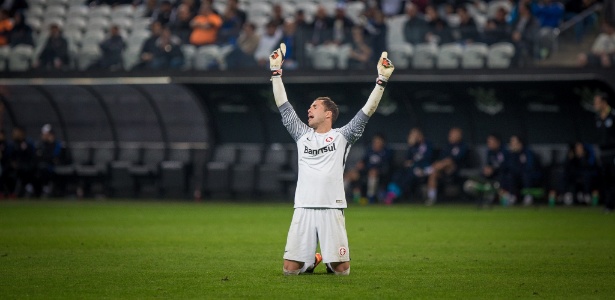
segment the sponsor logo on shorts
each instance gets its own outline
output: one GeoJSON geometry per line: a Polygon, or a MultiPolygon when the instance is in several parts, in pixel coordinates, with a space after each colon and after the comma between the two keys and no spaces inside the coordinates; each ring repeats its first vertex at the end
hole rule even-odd
{"type": "Polygon", "coordinates": [[[339,250],[339,255],[341,256],[345,256],[347,253],[347,248],[345,247],[340,247],[339,250]]]}

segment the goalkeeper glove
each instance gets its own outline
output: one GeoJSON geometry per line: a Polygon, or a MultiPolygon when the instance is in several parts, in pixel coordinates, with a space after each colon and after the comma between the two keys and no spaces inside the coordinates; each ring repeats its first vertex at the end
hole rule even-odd
{"type": "Polygon", "coordinates": [[[388,83],[389,78],[394,70],[394,67],[392,63],[387,57],[388,55],[386,51],[382,53],[377,66],[378,74],[377,84],[381,85],[382,86],[386,86],[387,81],[388,83]]]}
{"type": "Polygon", "coordinates": [[[283,43],[281,43],[279,48],[273,51],[271,55],[270,56],[270,70],[272,71],[273,75],[274,76],[278,77],[282,75],[282,65],[284,61],[286,50],[286,45],[283,43]]]}

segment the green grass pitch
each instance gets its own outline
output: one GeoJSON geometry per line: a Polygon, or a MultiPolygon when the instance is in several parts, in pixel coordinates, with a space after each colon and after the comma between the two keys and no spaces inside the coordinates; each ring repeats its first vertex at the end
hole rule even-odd
{"type": "Polygon", "coordinates": [[[615,214],[603,214],[599,208],[501,208],[479,210],[472,206],[446,206],[425,207],[416,205],[351,207],[345,211],[352,259],[351,275],[347,277],[328,276],[320,265],[313,276],[284,277],[281,270],[283,249],[292,212],[292,204],[245,204],[148,202],[18,202],[0,201],[0,299],[112,299],[137,298],[275,299],[286,298],[311,299],[429,299],[433,298],[482,299],[542,298],[553,299],[613,299],[615,295],[615,214]]]}

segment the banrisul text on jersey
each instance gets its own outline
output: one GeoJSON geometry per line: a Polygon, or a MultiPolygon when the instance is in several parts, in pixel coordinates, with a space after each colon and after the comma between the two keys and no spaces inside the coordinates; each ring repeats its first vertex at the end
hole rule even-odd
{"type": "Polygon", "coordinates": [[[336,150],[336,147],[334,142],[333,144],[317,149],[311,149],[306,146],[303,147],[305,147],[304,152],[305,154],[309,154],[315,156],[324,153],[328,152],[332,152],[336,150]]]}

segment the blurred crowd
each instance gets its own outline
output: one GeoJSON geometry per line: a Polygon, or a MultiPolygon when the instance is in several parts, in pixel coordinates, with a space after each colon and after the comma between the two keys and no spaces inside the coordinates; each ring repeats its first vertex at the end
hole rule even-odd
{"type": "MultiPolygon", "coordinates": [[[[160,0],[128,1],[98,0],[82,4],[91,7],[129,7],[136,17],[146,19],[150,25],[145,35],[124,22],[111,21],[104,29],[105,36],[99,41],[85,38],[76,42],[73,31],[69,35],[60,23],[51,21],[34,29],[28,19],[28,3],[24,0],[4,0],[0,14],[0,50],[0,59],[6,59],[2,52],[21,45],[33,46],[31,67],[45,69],[206,69],[226,70],[264,67],[268,55],[282,41],[288,46],[285,68],[315,68],[364,69],[385,50],[394,51],[391,44],[407,44],[415,46],[421,44],[441,45],[455,43],[464,46],[474,43],[490,45],[505,42],[515,46],[511,65],[522,66],[550,56],[556,44],[557,28],[565,21],[570,19],[594,5],[598,0],[427,0],[297,1],[179,0],[160,0]],[[84,44],[93,42],[97,44],[95,49],[84,44]],[[326,63],[329,58],[335,59],[335,63],[326,63]],[[91,61],[84,59],[90,53],[91,61]]],[[[612,1],[605,1],[602,16],[605,30],[590,53],[579,58],[580,64],[609,66],[615,52],[613,27],[612,1]]],[[[576,39],[580,41],[589,27],[595,26],[598,16],[594,13],[575,25],[576,39]]]]}

